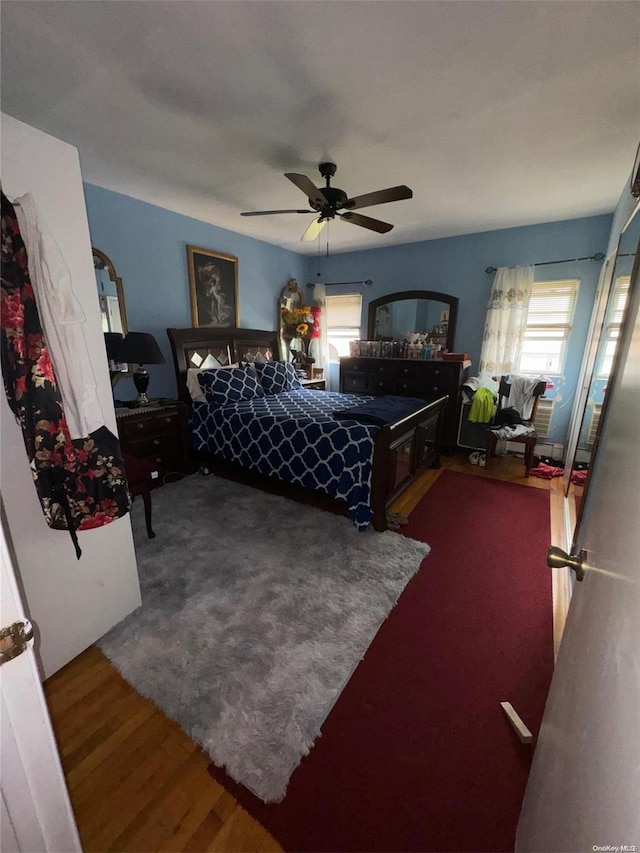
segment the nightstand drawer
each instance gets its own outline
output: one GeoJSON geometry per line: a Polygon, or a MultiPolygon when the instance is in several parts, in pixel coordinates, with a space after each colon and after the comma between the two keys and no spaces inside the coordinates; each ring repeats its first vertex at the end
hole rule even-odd
{"type": "Polygon", "coordinates": [[[119,434],[123,451],[132,456],[152,461],[161,466],[165,476],[171,472],[188,473],[192,468],[187,437],[186,410],[182,403],[170,403],[154,407],[151,411],[141,408],[128,412],[119,414],[117,418],[119,434]]]}
{"type": "Polygon", "coordinates": [[[158,433],[172,432],[179,433],[181,428],[181,419],[178,410],[166,412],[156,412],[124,416],[119,419],[119,431],[123,439],[134,441],[140,437],[158,433]]]}

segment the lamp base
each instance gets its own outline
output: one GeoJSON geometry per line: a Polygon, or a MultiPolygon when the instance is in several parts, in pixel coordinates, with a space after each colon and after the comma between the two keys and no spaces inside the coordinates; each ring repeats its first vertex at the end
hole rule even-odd
{"type": "Polygon", "coordinates": [[[141,365],[133,372],[133,381],[138,393],[137,401],[140,406],[144,406],[149,404],[149,400],[146,393],[149,383],[150,376],[144,367],[141,365]]]}

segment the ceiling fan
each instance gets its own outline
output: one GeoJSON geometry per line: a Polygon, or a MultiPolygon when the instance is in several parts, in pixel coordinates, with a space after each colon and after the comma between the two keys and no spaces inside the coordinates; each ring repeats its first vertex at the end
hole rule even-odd
{"type": "Polygon", "coordinates": [[[394,201],[412,198],[413,194],[409,187],[402,185],[380,190],[351,198],[343,190],[331,187],[330,182],[337,169],[336,164],[328,162],[319,163],[319,172],[326,182],[326,187],[319,188],[305,175],[293,173],[284,173],[286,177],[307,195],[311,210],[304,209],[271,210],[242,212],[241,216],[252,216],[288,213],[316,213],[320,216],[312,222],[301,237],[302,241],[311,241],[317,237],[327,222],[338,216],[344,221],[381,233],[389,232],[394,226],[389,223],[356,213],[350,212],[356,209],[394,201]]]}

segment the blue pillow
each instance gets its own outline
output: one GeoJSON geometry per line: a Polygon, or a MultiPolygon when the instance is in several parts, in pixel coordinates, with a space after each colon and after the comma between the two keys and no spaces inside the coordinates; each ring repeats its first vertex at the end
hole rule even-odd
{"type": "Polygon", "coordinates": [[[254,364],[260,383],[266,394],[270,395],[290,391],[301,387],[293,364],[286,362],[269,362],[262,364],[258,363],[254,364]]]}
{"type": "Polygon", "coordinates": [[[242,367],[230,368],[221,368],[211,371],[203,371],[197,377],[207,402],[220,406],[230,403],[264,397],[265,393],[259,382],[255,369],[250,364],[242,367]]]}

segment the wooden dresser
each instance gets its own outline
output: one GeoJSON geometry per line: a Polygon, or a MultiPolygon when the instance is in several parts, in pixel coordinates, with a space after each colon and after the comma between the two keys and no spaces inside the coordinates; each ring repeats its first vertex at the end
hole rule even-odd
{"type": "Polygon", "coordinates": [[[394,395],[416,397],[431,402],[445,394],[449,396],[443,431],[442,446],[443,452],[450,454],[455,453],[461,385],[467,377],[468,369],[462,362],[435,360],[413,360],[393,358],[349,358],[340,358],[340,392],[375,395],[394,395]]]}
{"type": "Polygon", "coordinates": [[[177,400],[154,404],[134,409],[116,409],[118,431],[123,451],[133,456],[153,461],[162,466],[163,480],[173,474],[181,474],[190,473],[193,469],[188,446],[186,424],[187,412],[186,405],[177,400]]]}

